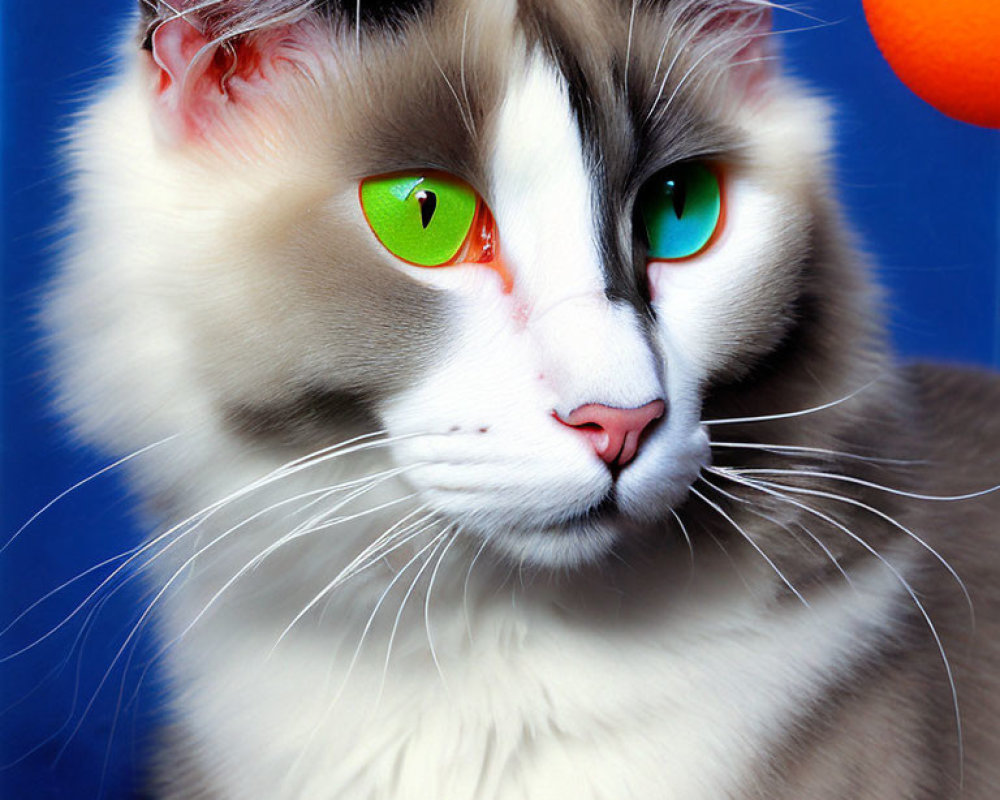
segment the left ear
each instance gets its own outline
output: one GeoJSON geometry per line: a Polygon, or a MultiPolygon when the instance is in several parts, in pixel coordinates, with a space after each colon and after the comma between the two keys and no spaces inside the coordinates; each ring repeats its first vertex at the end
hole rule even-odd
{"type": "Polygon", "coordinates": [[[736,31],[742,35],[743,41],[734,55],[730,63],[734,78],[745,91],[752,92],[761,88],[774,72],[774,48],[771,43],[774,38],[774,15],[769,6],[757,6],[744,13],[742,20],[736,24],[736,31]]]}
{"type": "Polygon", "coordinates": [[[773,12],[770,6],[759,6],[747,13],[737,29],[743,32],[744,42],[731,62],[732,66],[746,85],[753,86],[763,83],[773,72],[772,66],[773,48],[771,44],[774,35],[773,28],[773,12]]]}
{"type": "Polygon", "coordinates": [[[746,92],[758,91],[773,74],[772,62],[773,49],[770,43],[773,36],[773,13],[769,5],[748,0],[738,0],[709,15],[702,28],[703,35],[715,41],[709,46],[718,47],[720,52],[729,62],[729,81],[746,92]]]}

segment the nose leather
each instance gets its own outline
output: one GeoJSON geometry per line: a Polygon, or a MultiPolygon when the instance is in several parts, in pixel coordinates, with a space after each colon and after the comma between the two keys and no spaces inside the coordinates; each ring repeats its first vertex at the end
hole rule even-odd
{"type": "Polygon", "coordinates": [[[658,399],[637,408],[626,409],[591,403],[579,406],[564,417],[555,412],[554,416],[563,424],[575,429],[588,438],[598,456],[610,465],[623,466],[631,461],[637,454],[642,433],[654,421],[665,414],[665,402],[658,399]]]}

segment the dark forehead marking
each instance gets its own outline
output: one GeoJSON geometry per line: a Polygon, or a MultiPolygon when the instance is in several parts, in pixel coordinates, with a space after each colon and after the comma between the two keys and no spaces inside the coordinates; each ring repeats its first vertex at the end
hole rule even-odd
{"type": "Polygon", "coordinates": [[[349,24],[354,25],[360,22],[361,26],[394,26],[408,19],[433,10],[436,0],[359,0],[320,0],[314,5],[319,11],[347,20],[349,24]]]}
{"type": "MultiPolygon", "coordinates": [[[[648,308],[648,291],[645,279],[645,245],[637,238],[633,207],[640,187],[658,170],[681,160],[723,152],[730,147],[732,137],[711,119],[690,91],[674,91],[683,73],[677,66],[661,88],[656,66],[673,59],[688,33],[669,21],[683,18],[695,4],[687,0],[591,0],[585,3],[562,0],[521,0],[518,13],[530,47],[539,47],[563,74],[571,107],[577,123],[594,192],[595,231],[609,298],[624,300],[644,310],[648,308]],[[682,35],[667,37],[668,30],[682,35]],[[663,112],[669,98],[669,111],[663,112]]],[[[682,57],[677,62],[688,69],[682,57]]]]}
{"type": "Polygon", "coordinates": [[[564,78],[570,105],[576,120],[593,189],[596,237],[608,296],[645,306],[642,290],[636,276],[631,249],[623,248],[621,219],[632,169],[637,159],[635,130],[624,99],[622,61],[614,43],[621,23],[613,3],[597,2],[589,4],[583,19],[564,3],[547,0],[525,0],[519,7],[523,27],[530,47],[539,48],[557,67],[564,78]]]}

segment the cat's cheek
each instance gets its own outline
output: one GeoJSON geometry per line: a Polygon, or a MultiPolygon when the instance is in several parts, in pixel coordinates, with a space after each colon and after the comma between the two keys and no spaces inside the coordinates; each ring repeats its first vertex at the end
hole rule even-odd
{"type": "MultiPolygon", "coordinates": [[[[462,263],[439,267],[421,267],[394,259],[392,266],[414,281],[456,299],[470,310],[470,317],[486,325],[491,331],[490,336],[521,335],[526,331],[531,314],[532,305],[515,281],[513,273],[501,257],[489,262],[477,263],[462,263]]],[[[544,369],[535,372],[544,376],[544,369]]]]}
{"type": "Polygon", "coordinates": [[[748,177],[733,177],[728,183],[726,223],[713,245],[695,257],[674,262],[651,262],[647,269],[651,297],[661,339],[677,352],[704,383],[714,376],[733,377],[743,373],[778,344],[788,325],[788,310],[796,294],[801,267],[809,255],[810,214],[797,196],[781,187],[770,187],[748,177]]]}
{"type": "Polygon", "coordinates": [[[505,264],[501,261],[481,263],[461,263],[438,267],[426,267],[414,265],[394,258],[392,266],[414,281],[460,298],[466,303],[477,304],[485,303],[492,304],[503,302],[511,307],[510,314],[514,316],[516,303],[513,279],[505,264]]]}

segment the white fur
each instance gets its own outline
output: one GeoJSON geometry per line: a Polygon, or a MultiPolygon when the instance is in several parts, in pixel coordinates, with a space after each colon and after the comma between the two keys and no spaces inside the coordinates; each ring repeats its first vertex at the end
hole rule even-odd
{"type": "MultiPolygon", "coordinates": [[[[710,321],[707,297],[737,306],[768,268],[761,254],[776,224],[760,218],[763,208],[779,214],[788,203],[748,175],[732,182],[732,229],[715,253],[658,282],[659,341],[646,341],[634,312],[604,298],[586,169],[564,89],[553,67],[535,55],[513,74],[499,118],[491,200],[517,290],[504,296],[493,272],[473,266],[431,272],[398,265],[415,280],[433,283],[453,303],[456,334],[437,366],[380,410],[391,435],[430,433],[292,475],[231,504],[159,554],[150,569],[158,586],[171,586],[156,602],[177,717],[191,756],[219,797],[351,798],[717,800],[745,785],[802,705],[845,672],[891,623],[899,591],[893,576],[878,568],[817,596],[811,608],[765,602],[776,578],[752,553],[736,565],[745,584],[712,553],[697,553],[710,564],[686,589],[685,556],[664,555],[639,581],[617,587],[584,572],[575,583],[508,581],[496,552],[533,564],[572,564],[604,554],[622,530],[565,530],[561,521],[598,503],[611,484],[608,471],[584,438],[550,416],[589,402],[635,407],[666,395],[670,416],[619,478],[619,502],[636,520],[660,519],[682,497],[708,456],[699,418],[699,388],[726,336],[728,319],[710,321]],[[288,499],[340,481],[419,462],[402,480],[388,480],[344,511],[420,496],[384,511],[292,542],[260,563],[254,559],[316,509],[289,514],[288,499]],[[371,541],[414,508],[429,503],[446,519],[339,590],[324,595],[326,583],[371,541]],[[477,541],[443,539],[400,572],[453,519],[470,526],[492,546],[474,568],[477,541]],[[314,600],[317,606],[289,631],[287,625],[314,600]]],[[[137,66],[97,104],[77,141],[87,168],[80,178],[77,235],[51,319],[60,336],[64,394],[82,432],[122,451],[180,434],[136,468],[135,476],[172,525],[280,466],[288,452],[247,448],[219,419],[219,399],[291,372],[292,353],[308,351],[317,375],[327,367],[312,335],[323,319],[321,299],[305,296],[288,274],[273,275],[241,236],[220,241],[219,230],[263,228],[272,221],[245,216],[263,175],[311,176],[311,163],[271,142],[270,154],[212,182],[210,168],[159,147],[149,122],[148,75],[137,66]],[[302,301],[293,320],[270,300],[302,301]]]]}
{"type": "MultiPolygon", "coordinates": [[[[631,409],[666,396],[659,358],[642,333],[635,310],[605,297],[590,183],[577,130],[562,81],[553,67],[537,54],[527,57],[524,72],[515,71],[499,114],[493,159],[491,207],[503,236],[503,256],[514,278],[514,293],[504,297],[496,280],[474,265],[461,268],[456,276],[407,268],[414,276],[446,289],[459,300],[461,335],[442,366],[389,405],[384,414],[392,433],[446,430],[453,425],[471,433],[488,427],[487,435],[408,440],[398,445],[402,462],[431,462],[406,476],[442,510],[462,518],[467,514],[496,546],[528,562],[571,563],[606,549],[620,533],[591,525],[584,536],[562,536],[556,523],[596,505],[610,487],[610,476],[585,438],[553,419],[589,402],[631,409]]],[[[679,376],[671,381],[669,420],[625,470],[619,485],[619,502],[628,513],[659,517],[682,496],[706,459],[706,439],[698,426],[697,397],[679,376]]]]}
{"type": "MultiPolygon", "coordinates": [[[[355,667],[354,677],[335,702],[353,637],[332,648],[330,639],[316,632],[282,644],[270,660],[260,661],[273,645],[273,634],[255,620],[200,632],[198,643],[180,653],[178,675],[185,683],[180,708],[194,729],[208,733],[202,760],[217,768],[227,796],[405,798],[581,800],[585,798],[715,800],[743,788],[804,706],[849,669],[892,623],[900,590],[894,576],[876,568],[847,587],[819,596],[810,607],[768,608],[729,572],[718,582],[694,585],[685,593],[664,589],[649,612],[657,619],[638,635],[628,615],[616,620],[614,591],[608,591],[597,609],[575,608],[565,594],[553,589],[548,603],[519,604],[516,589],[500,592],[473,579],[469,641],[460,615],[462,580],[442,580],[435,595],[430,630],[424,631],[419,600],[402,626],[386,673],[384,628],[355,667]],[[442,669],[439,677],[427,649],[432,635],[442,669]]],[[[667,567],[664,578],[684,579],[667,567]]]]}

